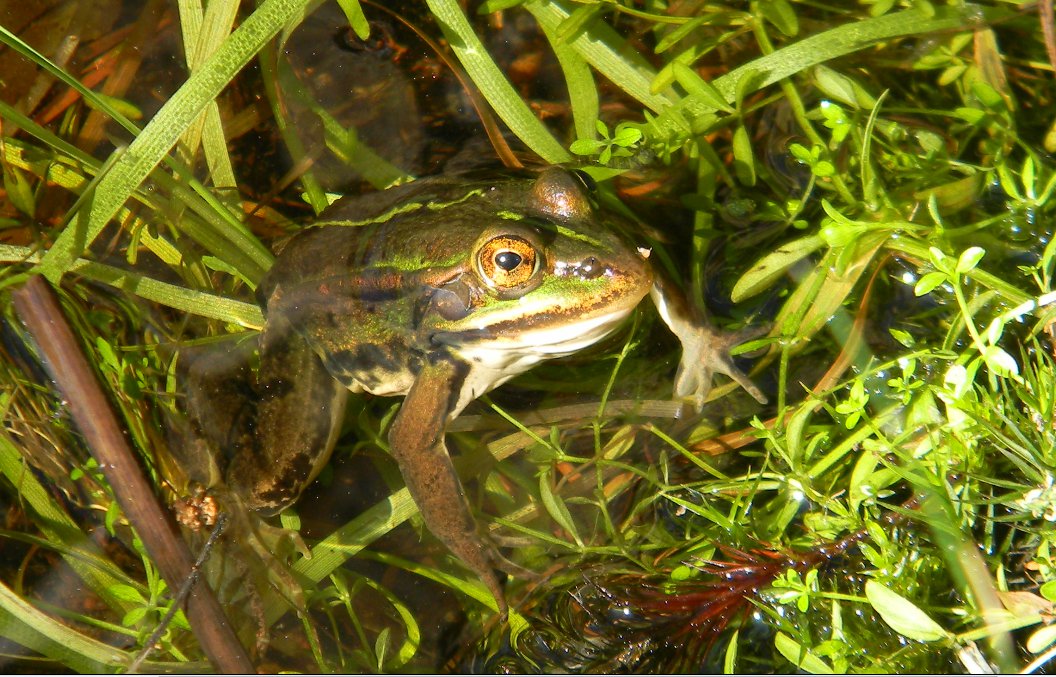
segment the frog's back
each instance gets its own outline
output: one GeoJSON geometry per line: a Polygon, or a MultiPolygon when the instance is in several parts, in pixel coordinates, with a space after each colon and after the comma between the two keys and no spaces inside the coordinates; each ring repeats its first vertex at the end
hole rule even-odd
{"type": "Polygon", "coordinates": [[[275,288],[330,277],[363,274],[381,276],[386,272],[408,274],[465,256],[467,247],[480,232],[495,222],[495,207],[489,199],[479,199],[487,190],[487,182],[473,188],[474,183],[463,178],[440,176],[424,179],[376,193],[341,199],[323,212],[313,225],[294,236],[280,252],[274,265],[257,289],[258,301],[264,307],[275,288]],[[444,208],[457,205],[453,211],[444,208]]]}

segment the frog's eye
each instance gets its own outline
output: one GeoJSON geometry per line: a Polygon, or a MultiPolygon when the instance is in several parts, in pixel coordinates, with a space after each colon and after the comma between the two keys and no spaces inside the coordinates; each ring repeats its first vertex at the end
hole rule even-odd
{"type": "Polygon", "coordinates": [[[532,279],[539,266],[539,258],[536,248],[526,240],[513,235],[501,235],[485,242],[478,252],[477,261],[478,271],[487,285],[500,291],[520,287],[532,279]]]}

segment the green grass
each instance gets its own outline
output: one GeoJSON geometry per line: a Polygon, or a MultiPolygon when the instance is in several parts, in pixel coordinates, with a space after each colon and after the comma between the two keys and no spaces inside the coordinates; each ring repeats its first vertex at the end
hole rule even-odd
{"type": "MultiPolygon", "coordinates": [[[[539,368],[493,394],[477,415],[456,422],[448,440],[480,474],[468,491],[478,515],[520,565],[545,574],[541,582],[510,579],[511,621],[502,627],[483,586],[428,539],[419,556],[396,547],[421,522],[384,448],[396,400],[356,401],[338,457],[367,458],[389,488],[343,525],[311,536],[311,559],[295,555],[280,531],[244,519],[209,570],[249,646],[259,631],[271,636],[270,669],[388,671],[448,668],[615,671],[967,671],[979,660],[1005,671],[1047,668],[1056,638],[1048,623],[1056,600],[1056,473],[1052,315],[1054,140],[1050,115],[1056,90],[1039,14],[1013,3],[943,4],[919,0],[821,4],[786,0],[700,4],[684,17],[655,2],[491,1],[487,8],[538,22],[556,93],[509,80],[507,56],[490,50],[498,23],[445,0],[426,3],[434,22],[408,14],[432,40],[443,40],[520,147],[546,162],[577,163],[602,183],[600,199],[615,208],[618,193],[666,245],[653,253],[725,322],[773,323],[748,362],[772,401],[764,410],[733,388],[721,388],[701,419],[675,420],[668,401],[678,348],[651,310],[590,357],[539,368]],[[406,580],[419,581],[467,616],[456,650],[430,645],[432,620],[406,580]],[[568,102],[542,121],[532,103],[568,102]],[[286,613],[292,601],[308,610],[300,620],[286,613]],[[286,552],[288,569],[262,551],[286,552]]],[[[130,120],[132,94],[99,95],[0,25],[0,42],[83,96],[63,119],[43,126],[10,101],[0,105],[5,135],[0,151],[6,202],[0,234],[0,292],[14,347],[24,341],[6,299],[30,271],[62,283],[65,306],[154,480],[187,488],[159,423],[174,406],[174,349],[263,326],[250,291],[270,265],[274,233],[326,206],[327,179],[283,99],[293,70],[283,57],[306,1],[265,0],[250,13],[236,2],[180,3],[177,20],[190,75],[147,122],[130,120]],[[265,186],[243,157],[232,107],[247,90],[265,98],[254,124],[275,126],[295,170],[275,169],[265,186]],[[119,148],[94,155],[75,146],[85,108],[106,113],[119,148]]],[[[21,517],[6,527],[0,582],[0,634],[43,656],[46,668],[104,672],[126,666],[139,647],[110,649],[116,631],[144,643],[171,597],[115,506],[113,495],[17,349],[7,347],[0,362],[2,492],[21,517]],[[65,566],[100,599],[96,608],[56,611],[37,587],[47,570],[65,566]],[[84,535],[97,527],[110,535],[107,549],[84,535]]],[[[404,179],[408,172],[321,104],[310,104],[329,149],[376,186],[404,179]]],[[[198,670],[205,663],[181,614],[147,670],[198,670]]],[[[358,32],[378,11],[342,2],[358,32]]]]}

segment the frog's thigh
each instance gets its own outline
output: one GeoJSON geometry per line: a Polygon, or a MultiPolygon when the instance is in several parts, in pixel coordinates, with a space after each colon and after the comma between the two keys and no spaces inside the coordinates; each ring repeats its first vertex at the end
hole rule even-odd
{"type": "Polygon", "coordinates": [[[257,405],[253,437],[237,451],[228,473],[228,484],[238,489],[251,508],[271,513],[278,512],[294,502],[327,462],[339,432],[348,391],[331,376],[317,356],[287,323],[275,317],[260,336],[260,365],[256,386],[260,399],[257,405]]]}
{"type": "Polygon", "coordinates": [[[405,399],[390,431],[389,438],[391,449],[410,492],[420,510],[427,527],[486,584],[498,603],[501,615],[507,611],[504,597],[493,567],[494,557],[492,549],[480,537],[464,496],[462,486],[452,465],[444,439],[444,431],[449,415],[454,412],[465,375],[465,368],[443,359],[423,366],[405,399]]]}

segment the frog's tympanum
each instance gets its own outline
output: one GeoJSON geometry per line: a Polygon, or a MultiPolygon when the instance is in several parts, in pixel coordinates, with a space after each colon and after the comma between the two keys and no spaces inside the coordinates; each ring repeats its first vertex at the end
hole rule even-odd
{"type": "Polygon", "coordinates": [[[505,614],[506,607],[495,569],[504,563],[477,529],[445,446],[445,428],[471,401],[542,361],[573,354],[612,333],[647,294],[652,297],[664,321],[679,338],[684,349],[673,390],[700,408],[715,371],[729,375],[762,402],[764,397],[733,364],[727,351],[747,336],[714,331],[650,265],[647,251],[633,245],[611,217],[602,218],[576,175],[552,167],[537,174],[446,177],[426,179],[361,198],[339,201],[315,224],[291,240],[257,290],[267,321],[260,340],[259,391],[263,393],[252,428],[254,440],[236,451],[226,474],[228,484],[255,509],[272,514],[293,503],[326,462],[338,432],[348,391],[405,398],[388,434],[392,452],[429,530],[485,582],[505,614]]]}

